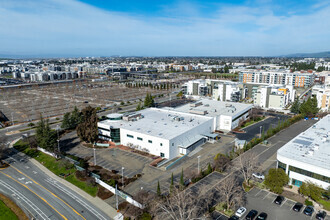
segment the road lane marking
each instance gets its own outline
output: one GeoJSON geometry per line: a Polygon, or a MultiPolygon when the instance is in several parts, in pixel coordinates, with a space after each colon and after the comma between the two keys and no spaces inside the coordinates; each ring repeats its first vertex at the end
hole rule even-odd
{"type": "Polygon", "coordinates": [[[67,195],[68,195],[78,202],[83,206],[97,217],[100,219],[106,220],[106,218],[90,206],[84,201],[82,200],[78,197],[72,193],[68,190],[58,184],[57,181],[52,179],[53,178],[49,178],[44,181],[46,181],[63,192],[67,195]]]}
{"type": "Polygon", "coordinates": [[[285,198],[285,199],[280,206],[281,208],[283,205],[287,200],[287,198],[285,198]]]}
{"type": "Polygon", "coordinates": [[[56,209],[51,205],[49,204],[47,200],[40,196],[35,192],[25,185],[21,183],[9,175],[4,173],[0,171],[0,173],[1,173],[11,179],[18,183],[33,193],[48,205],[60,215],[63,219],[68,220],[64,215],[63,215],[56,209]]]}
{"type": "MultiPolygon", "coordinates": [[[[0,180],[0,183],[9,190],[13,192],[12,196],[14,197],[17,196],[17,199],[21,199],[23,201],[33,209],[36,213],[40,215],[41,218],[45,219],[49,219],[45,213],[41,210],[33,203],[26,197],[21,193],[13,187],[6,183],[0,180]]],[[[26,209],[25,205],[24,208],[26,209]]]]}
{"type": "Polygon", "coordinates": [[[85,218],[77,211],[71,206],[68,204],[63,200],[49,190],[44,187],[30,177],[25,174],[13,166],[11,167],[13,168],[18,172],[25,176],[31,180],[36,184],[39,186],[41,186],[43,188],[56,198],[63,202],[66,205],[70,208],[78,215],[85,220],[87,219],[85,218]]]}

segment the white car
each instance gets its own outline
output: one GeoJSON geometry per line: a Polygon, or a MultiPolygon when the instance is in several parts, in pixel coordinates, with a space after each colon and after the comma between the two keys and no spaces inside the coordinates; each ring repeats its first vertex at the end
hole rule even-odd
{"type": "Polygon", "coordinates": [[[258,179],[264,180],[265,178],[265,176],[263,174],[259,173],[253,173],[252,176],[258,179]]]}
{"type": "Polygon", "coordinates": [[[241,207],[238,209],[237,210],[235,214],[237,217],[242,217],[246,211],[246,208],[245,207],[241,207]]]}

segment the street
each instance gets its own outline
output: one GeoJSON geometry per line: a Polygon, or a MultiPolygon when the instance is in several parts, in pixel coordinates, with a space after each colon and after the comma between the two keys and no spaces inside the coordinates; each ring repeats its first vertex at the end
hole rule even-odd
{"type": "Polygon", "coordinates": [[[0,171],[0,191],[15,201],[25,212],[29,213],[29,216],[38,219],[99,219],[103,220],[110,219],[105,213],[80,195],[47,175],[43,172],[31,162],[30,162],[28,157],[20,153],[11,156],[6,160],[10,165],[9,167],[0,171]]]}

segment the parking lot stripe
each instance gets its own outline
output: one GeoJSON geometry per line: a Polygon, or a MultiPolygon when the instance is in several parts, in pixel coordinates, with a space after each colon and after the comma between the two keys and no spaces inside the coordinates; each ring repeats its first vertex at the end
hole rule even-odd
{"type": "Polygon", "coordinates": [[[280,206],[281,208],[283,205],[287,200],[287,198],[285,198],[285,199],[280,206]]]}
{"type": "Polygon", "coordinates": [[[264,196],[263,200],[271,193],[269,192],[264,196]]]}
{"type": "Polygon", "coordinates": [[[263,190],[260,189],[255,195],[255,197],[263,190]]]}

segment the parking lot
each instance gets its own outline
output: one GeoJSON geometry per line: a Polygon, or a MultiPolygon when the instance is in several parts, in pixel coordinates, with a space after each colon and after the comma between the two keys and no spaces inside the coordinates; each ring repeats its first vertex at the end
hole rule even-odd
{"type": "Polygon", "coordinates": [[[258,122],[243,129],[241,129],[245,131],[245,133],[238,133],[237,132],[236,137],[241,140],[245,140],[249,141],[253,138],[260,135],[260,131],[264,130],[265,132],[272,126],[273,128],[277,126],[279,121],[282,121],[288,118],[288,116],[286,115],[277,114],[273,114],[270,116],[266,116],[269,117],[264,120],[259,122],[258,122]],[[261,126],[261,130],[260,128],[261,126]]]}
{"type": "Polygon", "coordinates": [[[318,210],[315,210],[311,216],[307,216],[302,212],[306,206],[304,205],[300,212],[296,212],[292,210],[292,208],[296,202],[289,199],[285,198],[281,205],[274,204],[274,201],[277,195],[271,192],[257,188],[253,188],[250,192],[246,193],[247,200],[247,204],[245,206],[247,210],[241,219],[244,219],[247,214],[250,210],[254,209],[258,211],[258,213],[264,212],[268,214],[268,219],[273,220],[282,220],[290,219],[294,220],[315,219],[316,214],[318,210]]]}
{"type": "MultiPolygon", "coordinates": [[[[124,167],[124,177],[132,177],[137,174],[142,174],[145,166],[151,163],[152,159],[138,154],[122,150],[117,148],[113,149],[107,148],[97,148],[96,151],[96,164],[105,168],[109,170],[115,170],[121,173],[122,171],[122,167],[124,167]]],[[[76,156],[82,158],[90,157],[89,162],[94,163],[94,159],[93,157],[94,153],[92,148],[88,148],[82,145],[79,139],[76,135],[75,132],[71,132],[62,137],[61,144],[61,149],[68,153],[76,156]]]]}

